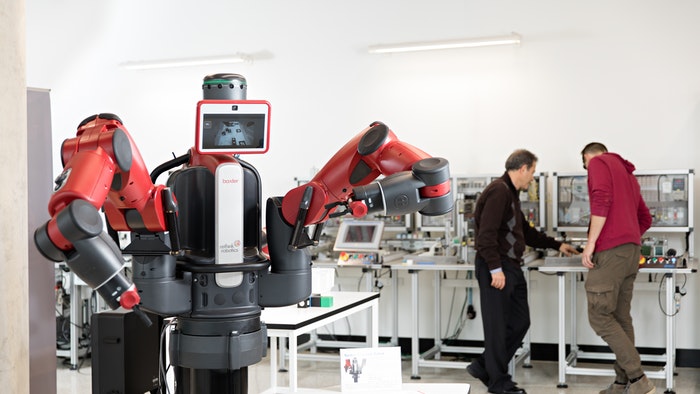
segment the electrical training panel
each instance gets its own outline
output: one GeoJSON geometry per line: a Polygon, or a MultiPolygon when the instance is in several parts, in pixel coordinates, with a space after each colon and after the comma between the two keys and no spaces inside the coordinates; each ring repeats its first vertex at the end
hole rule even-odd
{"type": "MultiPolygon", "coordinates": [[[[479,175],[473,176],[465,175],[463,176],[455,176],[453,184],[455,185],[454,190],[457,197],[455,212],[461,217],[460,221],[464,221],[469,223],[469,227],[473,230],[473,215],[477,200],[484,188],[495,179],[503,175],[479,175]]],[[[521,210],[532,227],[540,231],[546,231],[546,173],[535,174],[534,180],[526,191],[520,193],[521,210]]]]}
{"type": "MultiPolygon", "coordinates": [[[[694,172],[691,168],[679,170],[658,170],[634,171],[640,186],[641,195],[649,209],[653,223],[643,239],[641,264],[647,266],[654,264],[661,266],[675,265],[677,258],[681,253],[672,248],[668,248],[667,237],[676,234],[686,233],[686,249],[689,256],[693,256],[693,237],[689,236],[694,227],[693,220],[693,186],[694,172]]],[[[578,172],[574,173],[553,173],[553,230],[559,232],[587,232],[590,215],[590,208],[586,173],[578,172]]]]}

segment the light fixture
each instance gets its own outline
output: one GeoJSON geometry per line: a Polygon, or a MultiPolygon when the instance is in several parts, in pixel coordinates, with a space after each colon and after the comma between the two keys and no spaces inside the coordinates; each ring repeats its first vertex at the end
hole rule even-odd
{"type": "Polygon", "coordinates": [[[230,64],[241,63],[248,61],[252,61],[252,57],[242,54],[234,54],[236,55],[204,57],[175,59],[146,61],[140,61],[128,62],[120,64],[120,67],[130,70],[143,70],[169,68],[184,67],[208,65],[230,64]]]}
{"type": "Polygon", "coordinates": [[[451,40],[447,40],[427,42],[417,42],[386,45],[375,45],[368,48],[369,54],[399,53],[404,52],[451,49],[486,46],[521,44],[522,38],[518,33],[511,33],[511,35],[451,40]]]}

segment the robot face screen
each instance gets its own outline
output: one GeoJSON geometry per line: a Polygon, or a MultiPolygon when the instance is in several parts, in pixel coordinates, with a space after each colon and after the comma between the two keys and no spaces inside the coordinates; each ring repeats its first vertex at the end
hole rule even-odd
{"type": "Polygon", "coordinates": [[[269,148],[269,133],[270,105],[267,101],[247,100],[203,100],[198,103],[197,114],[196,149],[200,154],[242,154],[265,153],[269,148]]]}

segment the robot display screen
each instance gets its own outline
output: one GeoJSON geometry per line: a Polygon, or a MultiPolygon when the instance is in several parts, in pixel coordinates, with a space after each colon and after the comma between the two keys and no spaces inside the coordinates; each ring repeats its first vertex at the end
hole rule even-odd
{"type": "Polygon", "coordinates": [[[340,223],[334,247],[335,251],[374,251],[379,250],[379,246],[382,238],[384,227],[384,221],[379,221],[345,220],[340,223]]]}
{"type": "Polygon", "coordinates": [[[269,148],[269,130],[270,104],[264,101],[240,100],[207,100],[199,102],[196,140],[196,146],[199,153],[224,154],[238,154],[265,153],[269,148]]]}

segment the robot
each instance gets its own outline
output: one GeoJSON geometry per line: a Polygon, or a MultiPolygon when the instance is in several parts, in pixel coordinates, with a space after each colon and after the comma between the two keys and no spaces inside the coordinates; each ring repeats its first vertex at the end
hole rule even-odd
{"type": "MultiPolygon", "coordinates": [[[[285,196],[267,198],[265,208],[267,233],[263,233],[261,179],[255,168],[235,154],[201,154],[196,148],[157,167],[149,174],[137,147],[120,118],[112,114],[99,114],[87,118],[78,125],[76,137],[65,140],[60,150],[64,171],[57,177],[55,191],[48,204],[51,219],[35,231],[34,240],[39,251],[50,260],[64,263],[103,298],[109,307],[131,309],[149,325],[150,320],[144,311],[175,320],[169,334],[169,361],[174,370],[177,393],[247,393],[247,367],[260,361],[267,351],[266,325],[260,319],[261,308],[295,304],[311,295],[311,254],[308,247],[317,244],[326,219],[349,214],[358,217],[374,212],[392,216],[416,212],[426,215],[441,215],[453,209],[448,162],[401,141],[382,122],[374,122],[343,146],[311,181],[288,192],[285,196]],[[217,202],[221,168],[236,168],[240,175],[236,183],[244,188],[239,201],[217,202]],[[217,261],[221,247],[216,241],[236,218],[243,238],[224,247],[243,250],[238,261],[217,261]],[[132,257],[132,277],[123,272],[125,254],[132,257]],[[120,248],[118,233],[129,232],[132,242],[120,248]],[[155,185],[158,176],[172,169],[165,185],[155,185]],[[106,227],[99,210],[104,212],[106,227]]],[[[203,90],[204,101],[246,102],[247,84],[244,77],[237,74],[215,74],[204,77],[203,90]]]]}

